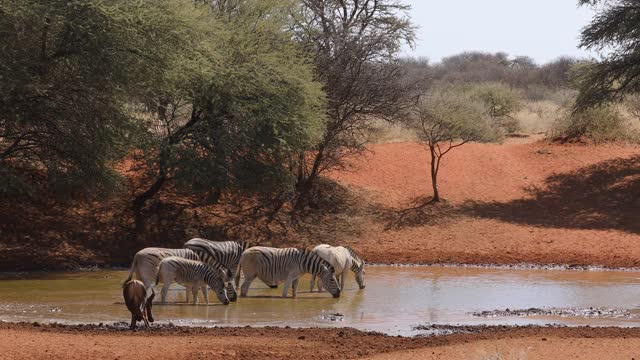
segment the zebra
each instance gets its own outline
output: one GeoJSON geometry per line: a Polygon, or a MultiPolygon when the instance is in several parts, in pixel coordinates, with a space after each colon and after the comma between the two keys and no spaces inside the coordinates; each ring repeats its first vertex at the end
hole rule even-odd
{"type": "Polygon", "coordinates": [[[239,284],[241,270],[245,279],[241,288],[241,297],[246,296],[251,282],[257,277],[268,284],[275,284],[285,280],[282,296],[286,298],[290,284],[292,287],[292,295],[296,297],[299,276],[303,273],[310,273],[320,277],[331,295],[335,298],[339,297],[341,291],[334,274],[333,266],[321,258],[315,253],[306,249],[287,248],[283,249],[257,246],[245,250],[241,257],[238,271],[235,276],[236,288],[239,284]]]}
{"type": "Polygon", "coordinates": [[[355,273],[356,280],[358,284],[360,289],[364,289],[365,287],[364,281],[365,273],[365,261],[360,258],[352,248],[348,246],[343,246],[347,250],[351,256],[352,260],[351,270],[355,273]]]}
{"type": "MultiPolygon", "coordinates": [[[[230,276],[233,277],[237,270],[240,257],[244,251],[249,247],[249,243],[242,241],[213,241],[199,238],[195,238],[188,241],[184,244],[184,248],[187,248],[195,252],[200,256],[202,260],[206,262],[210,259],[215,259],[230,270],[231,274],[230,276]]],[[[277,288],[277,284],[266,284],[272,288],[277,288]]],[[[229,283],[226,288],[234,286],[229,283]]]]}
{"type": "MultiPolygon", "coordinates": [[[[194,290],[194,304],[197,304],[197,291],[198,287],[204,287],[206,290],[206,284],[215,292],[219,299],[224,305],[228,305],[230,301],[227,295],[227,291],[223,279],[224,274],[212,268],[206,264],[200,261],[186,259],[181,257],[171,256],[162,260],[159,265],[157,276],[156,283],[162,282],[164,285],[161,292],[161,303],[166,304],[166,296],[170,285],[174,282],[191,286],[194,290]]],[[[205,302],[208,304],[208,296],[206,291],[204,291],[205,302]]]]}
{"type": "MultiPolygon", "coordinates": [[[[350,270],[356,273],[356,279],[359,285],[360,289],[364,289],[364,280],[363,275],[364,269],[362,260],[356,255],[352,257],[353,250],[349,248],[341,246],[336,247],[325,244],[322,244],[315,247],[313,250],[319,256],[333,266],[335,270],[336,276],[340,282],[341,289],[344,289],[344,282],[348,271],[350,270]]],[[[316,276],[312,275],[311,284],[311,291],[313,291],[316,279],[316,276]]],[[[322,285],[321,281],[318,281],[318,290],[322,291],[322,285]]]]}
{"type": "MultiPolygon", "coordinates": [[[[189,249],[174,249],[149,247],[141,250],[136,253],[134,259],[130,268],[128,276],[124,283],[126,283],[132,279],[134,271],[137,279],[142,281],[147,290],[154,284],[157,277],[158,266],[163,259],[170,256],[175,256],[187,259],[200,261],[200,257],[196,252],[189,249]]],[[[232,275],[227,269],[214,259],[209,259],[208,264],[212,267],[226,272],[226,280],[228,280],[228,287],[234,288],[231,284],[232,275]]],[[[190,287],[186,287],[186,301],[188,304],[190,295],[193,291],[190,287]]],[[[233,289],[230,298],[238,298],[233,289]]],[[[202,290],[206,293],[206,287],[202,290]]],[[[195,292],[197,295],[197,288],[195,292]]]]}
{"type": "Polygon", "coordinates": [[[196,253],[203,262],[208,262],[212,259],[226,267],[230,272],[232,277],[234,276],[241,256],[243,251],[249,247],[248,243],[241,241],[214,241],[198,238],[193,238],[185,243],[183,247],[196,253]]]}

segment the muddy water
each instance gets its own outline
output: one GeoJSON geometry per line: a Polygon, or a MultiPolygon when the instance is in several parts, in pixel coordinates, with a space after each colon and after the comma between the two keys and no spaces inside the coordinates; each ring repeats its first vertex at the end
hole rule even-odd
{"type": "MultiPolygon", "coordinates": [[[[366,289],[359,291],[353,277],[349,277],[341,298],[333,299],[326,293],[309,293],[309,277],[302,278],[297,299],[281,298],[281,289],[269,289],[257,279],[253,284],[248,296],[226,307],[218,303],[214,294],[210,293],[211,305],[184,305],[184,290],[175,284],[169,294],[171,304],[154,306],[154,316],[161,322],[172,322],[179,325],[218,326],[345,326],[402,335],[416,334],[412,327],[422,324],[543,324],[640,326],[640,273],[604,271],[563,271],[414,267],[394,267],[376,266],[367,268],[366,289]],[[527,309],[532,307],[557,309],[598,307],[629,310],[631,315],[624,317],[585,317],[523,316],[476,317],[471,313],[501,309],[527,309]]],[[[129,315],[122,301],[120,283],[127,276],[125,271],[95,271],[91,272],[8,274],[0,274],[0,320],[80,323],[126,321],[129,315]]]]}

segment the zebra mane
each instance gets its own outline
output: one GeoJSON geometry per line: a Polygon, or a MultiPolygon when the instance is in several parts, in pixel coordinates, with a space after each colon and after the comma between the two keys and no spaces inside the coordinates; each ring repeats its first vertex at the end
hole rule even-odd
{"type": "Polygon", "coordinates": [[[352,258],[353,259],[354,269],[352,269],[354,272],[361,271],[365,263],[364,262],[356,253],[352,248],[348,246],[344,246],[348,251],[352,258]]]}

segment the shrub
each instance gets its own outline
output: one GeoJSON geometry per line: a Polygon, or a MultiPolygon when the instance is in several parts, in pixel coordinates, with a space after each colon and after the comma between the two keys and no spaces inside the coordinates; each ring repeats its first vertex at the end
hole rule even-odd
{"type": "Polygon", "coordinates": [[[612,105],[604,105],[599,107],[591,108],[574,113],[566,108],[555,122],[550,132],[551,138],[564,142],[581,141],[589,140],[598,143],[617,141],[625,141],[637,139],[637,135],[630,125],[629,121],[622,114],[618,108],[612,105]]]}
{"type": "Polygon", "coordinates": [[[518,120],[514,117],[515,113],[522,108],[520,94],[508,86],[500,83],[486,83],[475,86],[472,90],[473,97],[481,102],[484,106],[486,113],[494,123],[508,133],[512,133],[520,130],[520,125],[518,120]]]}

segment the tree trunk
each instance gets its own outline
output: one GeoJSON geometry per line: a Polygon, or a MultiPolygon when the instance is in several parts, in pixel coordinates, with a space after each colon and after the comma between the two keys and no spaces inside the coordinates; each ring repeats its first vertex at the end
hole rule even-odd
{"type": "Polygon", "coordinates": [[[166,180],[167,179],[163,171],[158,177],[151,187],[141,194],[136,196],[133,202],[133,208],[135,219],[135,231],[136,235],[141,233],[144,229],[144,216],[142,215],[142,211],[147,201],[155,196],[161,189],[166,180]]]}
{"type": "Polygon", "coordinates": [[[439,164],[439,159],[438,159],[435,151],[435,147],[430,145],[431,163],[431,176],[433,192],[433,196],[431,202],[435,203],[436,202],[440,202],[440,198],[437,186],[437,179],[439,164]]]}
{"type": "Polygon", "coordinates": [[[318,152],[314,160],[313,166],[310,173],[308,177],[301,182],[298,187],[298,195],[293,210],[294,214],[298,213],[303,210],[307,202],[310,193],[318,177],[320,167],[324,158],[324,146],[321,146],[318,150],[318,152]]]}

